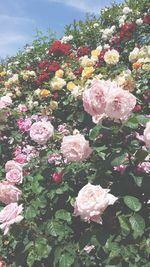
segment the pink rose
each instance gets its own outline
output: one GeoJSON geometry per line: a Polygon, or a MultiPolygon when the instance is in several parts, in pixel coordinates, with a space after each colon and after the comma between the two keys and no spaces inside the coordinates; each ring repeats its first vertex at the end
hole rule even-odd
{"type": "Polygon", "coordinates": [[[46,121],[38,121],[40,122],[36,122],[32,124],[30,131],[30,135],[31,139],[37,143],[43,145],[41,144],[46,144],[47,141],[52,137],[54,133],[54,129],[51,123],[46,121]]]}
{"type": "Polygon", "coordinates": [[[22,169],[21,165],[17,162],[13,160],[10,160],[6,162],[5,167],[5,171],[7,172],[11,170],[12,169],[19,169],[17,170],[22,171],[22,169]]]}
{"type": "Polygon", "coordinates": [[[2,182],[0,182],[0,201],[5,204],[9,204],[13,202],[17,202],[21,196],[22,192],[16,187],[11,184],[7,183],[9,182],[4,181],[2,182]]]}
{"type": "Polygon", "coordinates": [[[137,167],[137,170],[140,172],[150,173],[150,162],[145,162],[147,161],[140,163],[139,163],[137,167]]]}
{"type": "Polygon", "coordinates": [[[121,175],[123,175],[127,167],[128,166],[124,166],[126,165],[120,164],[122,165],[114,166],[114,170],[120,172],[121,175]]]}
{"type": "Polygon", "coordinates": [[[0,98],[0,109],[5,108],[8,106],[10,106],[12,103],[12,99],[7,95],[0,98]]]}
{"type": "Polygon", "coordinates": [[[91,84],[90,88],[84,91],[83,94],[83,102],[84,110],[88,113],[93,116],[99,115],[104,113],[106,105],[106,99],[109,87],[110,87],[111,83],[110,81],[98,80],[94,80],[91,84]]]}
{"type": "Polygon", "coordinates": [[[11,225],[15,223],[19,223],[23,218],[23,216],[19,214],[21,214],[23,210],[22,204],[18,206],[18,204],[16,203],[11,203],[1,210],[0,215],[0,230],[1,228],[4,232],[4,234],[5,236],[8,232],[11,225]]]}
{"type": "Polygon", "coordinates": [[[18,108],[20,112],[26,112],[28,110],[26,105],[24,104],[19,104],[18,108]]]}
{"type": "Polygon", "coordinates": [[[150,148],[150,120],[146,125],[146,127],[144,131],[144,135],[143,133],[144,137],[144,141],[147,148],[150,148]]]}
{"type": "Polygon", "coordinates": [[[14,185],[15,184],[21,184],[23,180],[23,178],[22,171],[21,171],[18,169],[12,169],[6,173],[6,180],[10,183],[14,185]]]}
{"type": "Polygon", "coordinates": [[[93,185],[89,183],[83,187],[79,192],[75,202],[74,209],[74,215],[76,216],[80,216],[84,221],[88,221],[88,222],[92,221],[96,222],[100,224],[102,223],[102,219],[101,216],[106,208],[109,206],[107,205],[113,205],[118,198],[117,198],[111,194],[107,193],[111,190],[107,189],[103,189],[100,185],[93,185]]]}
{"type": "Polygon", "coordinates": [[[22,153],[18,154],[15,158],[16,162],[21,163],[19,164],[24,164],[27,160],[27,156],[22,153]]]}
{"type": "Polygon", "coordinates": [[[92,151],[92,150],[89,145],[89,142],[86,140],[85,140],[84,136],[80,134],[75,134],[77,135],[64,136],[63,139],[61,146],[61,151],[63,155],[67,160],[69,162],[79,162],[84,160],[88,158],[90,155],[92,151]]]}
{"type": "Polygon", "coordinates": [[[27,119],[19,119],[17,120],[17,124],[18,126],[20,131],[23,132],[28,132],[30,130],[32,123],[32,122],[30,118],[25,118],[27,119]]]}
{"type": "Polygon", "coordinates": [[[114,87],[110,90],[107,98],[107,102],[105,112],[108,117],[112,119],[126,121],[128,118],[131,114],[136,104],[136,97],[132,94],[127,91],[124,90],[116,85],[116,87],[114,87]]]}

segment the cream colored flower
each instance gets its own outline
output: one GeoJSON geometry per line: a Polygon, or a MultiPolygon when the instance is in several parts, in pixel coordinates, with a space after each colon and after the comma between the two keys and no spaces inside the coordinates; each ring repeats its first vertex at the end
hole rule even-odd
{"type": "Polygon", "coordinates": [[[66,81],[64,79],[56,77],[55,76],[50,84],[53,90],[59,90],[63,88],[66,84],[66,81]]]}
{"type": "Polygon", "coordinates": [[[60,69],[55,72],[55,77],[62,78],[64,75],[64,71],[60,69]]]}
{"type": "Polygon", "coordinates": [[[119,62],[119,58],[120,56],[117,50],[113,49],[108,51],[107,51],[104,56],[104,62],[105,60],[106,64],[111,65],[115,65],[119,62]]]}

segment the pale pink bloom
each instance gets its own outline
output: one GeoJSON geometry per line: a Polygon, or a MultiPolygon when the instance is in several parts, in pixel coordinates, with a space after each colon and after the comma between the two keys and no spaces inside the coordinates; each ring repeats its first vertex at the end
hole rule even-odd
{"type": "Polygon", "coordinates": [[[58,130],[61,134],[68,135],[69,134],[69,130],[67,128],[67,124],[65,123],[63,124],[62,124],[58,126],[58,130]]]}
{"type": "Polygon", "coordinates": [[[76,216],[80,216],[83,220],[88,222],[93,221],[100,224],[102,223],[102,219],[101,216],[106,208],[110,205],[114,204],[118,198],[107,192],[111,191],[108,189],[104,189],[99,185],[93,185],[89,183],[83,187],[79,192],[75,202],[74,209],[74,215],[76,216]]]}
{"type": "Polygon", "coordinates": [[[86,140],[83,135],[79,134],[75,134],[77,135],[73,135],[65,136],[64,135],[63,140],[61,144],[61,151],[63,155],[67,160],[69,162],[79,162],[84,160],[88,158],[90,155],[92,151],[92,150],[89,145],[89,141],[86,140]]]}
{"type": "Polygon", "coordinates": [[[0,109],[5,108],[8,106],[10,106],[12,103],[12,98],[11,100],[10,96],[6,95],[7,96],[2,96],[0,99],[0,109]]]}
{"type": "Polygon", "coordinates": [[[120,172],[122,176],[123,173],[124,175],[124,173],[126,169],[128,167],[122,164],[121,165],[115,166],[114,165],[114,170],[120,172]]]}
{"type": "Polygon", "coordinates": [[[49,139],[53,136],[54,132],[54,128],[50,122],[46,121],[38,121],[40,122],[36,122],[32,124],[30,131],[30,135],[31,139],[37,143],[43,145],[41,144],[46,144],[49,139]]]}
{"type": "Polygon", "coordinates": [[[6,162],[5,167],[5,171],[7,172],[11,170],[12,169],[19,169],[17,170],[22,171],[22,169],[21,165],[17,162],[13,160],[10,160],[6,162]]]}
{"type": "Polygon", "coordinates": [[[51,164],[60,165],[62,160],[62,156],[60,154],[54,153],[49,155],[48,156],[48,163],[51,164]]]}
{"type": "Polygon", "coordinates": [[[22,171],[21,171],[17,169],[12,169],[6,173],[6,180],[10,183],[14,185],[15,184],[21,184],[23,180],[23,178],[22,171]]]}
{"type": "Polygon", "coordinates": [[[91,84],[91,86],[83,92],[83,102],[84,110],[88,113],[93,116],[100,115],[104,113],[105,113],[106,102],[107,98],[108,90],[111,84],[111,82],[110,81],[98,80],[94,80],[91,84]]]}
{"type": "Polygon", "coordinates": [[[95,250],[95,246],[93,245],[87,245],[82,249],[85,251],[88,253],[90,253],[94,248],[95,250]]]}
{"type": "Polygon", "coordinates": [[[124,90],[116,85],[116,88],[115,86],[110,90],[108,95],[107,100],[105,112],[108,117],[115,120],[119,120],[123,121],[127,120],[130,115],[131,115],[132,111],[136,104],[136,97],[132,94],[129,92],[124,90]]]}
{"type": "Polygon", "coordinates": [[[28,109],[26,105],[24,104],[19,104],[18,108],[20,112],[26,112],[28,109]]]}
{"type": "Polygon", "coordinates": [[[19,119],[17,120],[17,124],[18,126],[20,131],[23,132],[28,132],[30,130],[32,123],[32,122],[30,118],[25,118],[27,119],[19,119]]]}
{"type": "Polygon", "coordinates": [[[150,120],[146,125],[146,127],[144,131],[144,135],[143,133],[144,137],[144,141],[147,148],[150,148],[150,120]]]}
{"type": "Polygon", "coordinates": [[[23,208],[22,204],[18,206],[18,204],[16,203],[12,203],[8,205],[1,210],[0,215],[0,230],[1,228],[4,232],[4,234],[5,236],[8,232],[10,228],[10,227],[12,224],[21,222],[22,219],[23,221],[23,216],[21,214],[23,210],[23,208]]]}
{"type": "Polygon", "coordinates": [[[22,153],[18,154],[15,158],[16,162],[21,163],[19,164],[23,164],[26,163],[27,159],[27,156],[25,154],[22,153]]]}
{"type": "Polygon", "coordinates": [[[21,196],[22,194],[21,190],[20,190],[16,187],[11,184],[7,183],[9,182],[3,181],[1,182],[0,183],[0,201],[5,204],[11,204],[9,203],[17,202],[21,196]]]}
{"type": "Polygon", "coordinates": [[[147,161],[140,163],[139,163],[137,167],[137,170],[140,172],[150,173],[150,162],[145,162],[147,161]]]}

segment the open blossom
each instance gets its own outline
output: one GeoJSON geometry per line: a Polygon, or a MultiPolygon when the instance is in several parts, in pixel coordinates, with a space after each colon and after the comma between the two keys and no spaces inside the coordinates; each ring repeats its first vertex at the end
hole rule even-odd
{"type": "Polygon", "coordinates": [[[0,109],[5,108],[11,105],[12,103],[12,98],[11,100],[10,96],[6,95],[7,96],[2,96],[0,99],[0,109]]]}
{"type": "Polygon", "coordinates": [[[109,118],[116,120],[126,121],[128,118],[131,114],[136,104],[136,97],[132,94],[127,91],[123,90],[121,87],[117,87],[117,85],[115,89],[115,87],[110,90],[107,98],[107,102],[105,112],[109,118]]]}
{"type": "Polygon", "coordinates": [[[106,106],[106,99],[108,91],[109,85],[110,87],[110,83],[109,81],[99,80],[94,80],[91,84],[91,85],[88,89],[84,91],[83,96],[83,102],[84,110],[90,114],[90,115],[94,116],[98,115],[103,114],[106,106]]]}
{"type": "Polygon", "coordinates": [[[139,163],[137,167],[137,170],[140,172],[150,173],[150,162],[146,161],[145,162],[139,163]]]}
{"type": "Polygon", "coordinates": [[[102,223],[102,219],[101,216],[105,210],[109,205],[113,205],[116,201],[117,199],[118,198],[107,192],[111,191],[108,189],[104,189],[99,185],[93,185],[89,183],[83,187],[79,192],[75,202],[74,209],[74,215],[76,216],[80,216],[84,221],[88,221],[88,222],[92,221],[96,222],[100,224],[102,223]]]}
{"type": "Polygon", "coordinates": [[[15,158],[16,162],[17,162],[21,164],[22,164],[26,163],[27,159],[27,156],[25,154],[21,153],[19,154],[17,154],[15,158]]]}
{"type": "Polygon", "coordinates": [[[13,160],[10,160],[6,162],[5,167],[5,171],[7,172],[11,170],[12,169],[19,169],[17,170],[22,171],[22,169],[21,165],[17,162],[13,160]]]}
{"type": "Polygon", "coordinates": [[[22,171],[21,171],[18,169],[13,169],[9,170],[6,174],[6,179],[9,183],[14,184],[21,184],[23,180],[23,178],[22,171]]]}
{"type": "Polygon", "coordinates": [[[143,133],[144,137],[144,141],[147,148],[150,148],[150,120],[146,125],[146,127],[144,131],[144,135],[143,133]]]}
{"type": "Polygon", "coordinates": [[[30,118],[25,118],[27,119],[19,119],[17,120],[17,124],[18,126],[20,131],[23,132],[28,132],[29,131],[32,124],[32,122],[30,118]]]}
{"type": "Polygon", "coordinates": [[[4,181],[0,182],[0,202],[4,203],[5,204],[9,204],[15,202],[17,202],[21,196],[22,192],[16,187],[11,184],[10,185],[7,181],[4,181]]]}
{"type": "Polygon", "coordinates": [[[1,228],[4,232],[4,234],[5,236],[8,232],[11,225],[15,223],[19,223],[23,218],[23,216],[21,214],[23,210],[23,208],[22,204],[18,206],[18,204],[16,203],[11,203],[1,210],[0,215],[0,230],[1,228]]]}
{"type": "Polygon", "coordinates": [[[43,145],[41,144],[46,144],[49,139],[53,136],[54,130],[54,129],[51,123],[46,121],[41,121],[33,123],[30,129],[30,135],[31,139],[37,143],[43,145]]]}
{"type": "Polygon", "coordinates": [[[107,51],[104,56],[104,61],[109,65],[115,65],[119,62],[119,58],[120,56],[117,50],[113,49],[108,51],[107,51]]]}
{"type": "Polygon", "coordinates": [[[89,142],[85,139],[83,135],[79,134],[74,135],[64,136],[63,139],[61,146],[61,151],[63,155],[67,160],[69,162],[79,162],[84,160],[88,158],[90,155],[92,151],[92,150],[89,145],[89,142]]]}

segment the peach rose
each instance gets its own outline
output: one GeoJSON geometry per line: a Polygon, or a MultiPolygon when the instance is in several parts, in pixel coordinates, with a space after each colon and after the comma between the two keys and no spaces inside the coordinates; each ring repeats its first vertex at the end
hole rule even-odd
{"type": "Polygon", "coordinates": [[[21,214],[23,210],[23,208],[22,204],[18,206],[18,204],[16,203],[11,203],[1,210],[0,215],[0,230],[1,228],[4,232],[4,234],[5,236],[8,232],[11,225],[15,223],[19,223],[23,218],[23,216],[19,214],[21,214]]]}
{"type": "Polygon", "coordinates": [[[15,202],[17,202],[21,196],[22,192],[16,187],[11,184],[7,183],[9,182],[3,181],[0,184],[0,201],[5,204],[9,204],[15,202]]]}
{"type": "Polygon", "coordinates": [[[67,160],[69,162],[79,162],[84,160],[88,158],[90,155],[92,151],[92,150],[89,145],[89,142],[86,140],[85,140],[84,136],[80,134],[78,134],[74,135],[64,136],[63,139],[61,146],[61,151],[63,155],[67,160]]]}
{"type": "Polygon", "coordinates": [[[30,135],[31,139],[37,143],[43,145],[41,144],[46,144],[47,141],[53,136],[54,130],[54,129],[51,123],[46,121],[41,121],[33,123],[30,129],[30,135]]]}
{"type": "Polygon", "coordinates": [[[21,171],[18,169],[12,169],[6,173],[6,180],[10,183],[14,185],[15,184],[21,184],[23,180],[23,178],[22,171],[21,171]]]}
{"type": "Polygon", "coordinates": [[[109,206],[107,205],[113,205],[118,198],[107,192],[111,191],[108,189],[104,189],[99,185],[93,185],[89,183],[83,187],[79,192],[75,202],[74,209],[74,214],[75,216],[79,216],[85,221],[89,221],[87,222],[93,221],[100,224],[102,223],[102,219],[101,216],[106,208],[109,206]]]}
{"type": "Polygon", "coordinates": [[[150,120],[146,125],[146,127],[144,131],[144,141],[147,148],[150,148],[150,120]]]}

